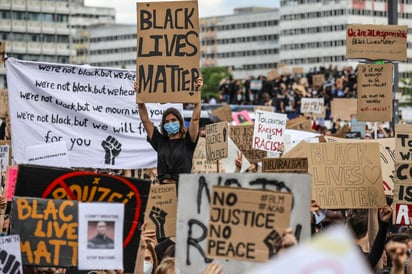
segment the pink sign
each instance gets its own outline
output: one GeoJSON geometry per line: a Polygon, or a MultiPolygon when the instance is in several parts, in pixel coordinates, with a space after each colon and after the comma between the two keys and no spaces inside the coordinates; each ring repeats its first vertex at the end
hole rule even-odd
{"type": "Polygon", "coordinates": [[[14,195],[14,193],[16,182],[18,170],[18,166],[17,165],[15,166],[10,166],[7,168],[6,175],[6,179],[5,190],[6,200],[11,202],[14,195]]]}

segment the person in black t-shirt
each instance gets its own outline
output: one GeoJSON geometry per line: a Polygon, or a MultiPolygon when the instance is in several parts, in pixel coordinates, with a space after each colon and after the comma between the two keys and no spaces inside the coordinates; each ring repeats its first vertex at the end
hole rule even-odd
{"type": "MultiPolygon", "coordinates": [[[[160,183],[177,183],[180,174],[185,173],[191,173],[193,154],[196,147],[199,135],[199,125],[201,109],[201,102],[196,102],[194,106],[189,128],[185,128],[184,120],[179,111],[175,108],[169,108],[163,113],[160,130],[154,126],[153,122],[149,118],[148,112],[144,103],[138,103],[138,107],[140,118],[147,133],[148,142],[150,143],[158,155],[158,161],[157,165],[158,179],[160,183]]],[[[203,79],[198,77],[196,84],[197,89],[200,90],[203,86],[203,79]]],[[[135,89],[137,93],[139,88],[139,84],[135,81],[135,89]]]]}

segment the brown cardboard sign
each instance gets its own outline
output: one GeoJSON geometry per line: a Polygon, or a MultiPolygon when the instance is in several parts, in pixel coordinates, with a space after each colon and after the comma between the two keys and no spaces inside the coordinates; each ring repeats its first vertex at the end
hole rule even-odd
{"type": "Polygon", "coordinates": [[[292,194],[290,193],[269,191],[265,190],[256,190],[228,187],[220,187],[214,186],[211,199],[209,224],[208,228],[207,257],[212,258],[231,259],[236,260],[261,262],[266,261],[277,252],[275,243],[280,240],[283,232],[290,224],[292,204],[292,194]],[[253,235],[253,237],[245,237],[245,235],[253,235]]]}
{"type": "Polygon", "coordinates": [[[0,89],[0,118],[5,117],[8,115],[8,93],[7,89],[0,89]]]}
{"type": "Polygon", "coordinates": [[[217,161],[213,161],[202,158],[204,159],[201,159],[197,158],[196,160],[194,157],[193,161],[192,170],[192,174],[204,174],[220,172],[224,172],[222,169],[222,165],[220,164],[218,165],[217,161]],[[220,168],[219,172],[218,169],[218,168],[220,168]]]}
{"type": "Polygon", "coordinates": [[[313,86],[316,90],[317,89],[323,86],[325,79],[325,75],[323,74],[314,74],[316,75],[312,75],[312,80],[313,86]]]}
{"type": "Polygon", "coordinates": [[[226,104],[222,106],[211,111],[211,115],[212,117],[216,117],[218,119],[213,119],[211,120],[216,120],[216,122],[221,121],[225,121],[229,122],[233,121],[232,113],[231,109],[229,105],[226,104]]]}
{"type": "Polygon", "coordinates": [[[226,121],[224,122],[215,123],[206,125],[206,160],[217,160],[228,157],[228,139],[229,135],[228,130],[228,125],[226,121]]]}
{"type": "Polygon", "coordinates": [[[6,45],[5,41],[0,41],[0,63],[4,63],[4,59],[5,55],[6,45]]]}
{"type": "Polygon", "coordinates": [[[267,156],[267,152],[262,150],[252,149],[252,143],[253,137],[254,125],[240,125],[232,126],[232,124],[229,128],[230,137],[239,149],[250,162],[258,162],[267,156]]]}
{"type": "Polygon", "coordinates": [[[360,64],[358,67],[358,93],[357,116],[357,120],[362,121],[392,121],[392,88],[393,64],[360,64]]]}
{"type": "Polygon", "coordinates": [[[303,140],[301,141],[291,149],[283,154],[283,157],[286,158],[306,158],[307,156],[306,149],[306,145],[307,145],[306,141],[303,140]]]}
{"type": "Polygon", "coordinates": [[[407,40],[408,26],[404,25],[368,25],[348,24],[346,31],[346,58],[351,59],[389,60],[407,61],[407,40]]]}
{"type": "Polygon", "coordinates": [[[312,122],[307,117],[303,116],[300,116],[298,117],[287,121],[286,126],[287,129],[306,130],[312,130],[312,122]]]}
{"type": "Polygon", "coordinates": [[[265,172],[279,172],[300,173],[307,173],[308,171],[308,165],[307,158],[266,158],[262,160],[262,171],[265,172]]]}
{"type": "Polygon", "coordinates": [[[331,115],[334,119],[335,120],[340,119],[346,121],[350,121],[352,116],[357,114],[357,99],[351,98],[334,98],[331,102],[331,115]]]}
{"type": "Polygon", "coordinates": [[[394,173],[395,149],[395,138],[381,138],[369,140],[362,140],[362,141],[344,138],[340,138],[329,136],[322,136],[325,142],[379,142],[379,152],[380,156],[384,190],[386,195],[392,195],[394,188],[394,180],[395,178],[394,173]]]}
{"type": "Polygon", "coordinates": [[[276,79],[280,77],[280,74],[278,70],[277,69],[273,69],[267,73],[267,78],[270,80],[276,79]]]}
{"type": "Polygon", "coordinates": [[[163,103],[168,102],[195,103],[200,101],[200,91],[196,86],[196,81],[200,76],[200,71],[199,67],[200,61],[199,24],[198,5],[198,1],[177,1],[173,2],[137,2],[137,45],[136,78],[139,84],[139,89],[136,94],[136,98],[137,102],[154,102],[163,103]]]}
{"type": "Polygon", "coordinates": [[[145,215],[144,219],[147,224],[147,229],[152,229],[156,230],[156,236],[159,238],[174,237],[176,234],[176,213],[177,207],[176,184],[163,184],[161,185],[152,185],[150,189],[148,200],[146,208],[145,215]]]}
{"type": "MultiPolygon", "coordinates": [[[[395,182],[406,182],[412,184],[412,151],[411,153],[412,147],[412,125],[396,125],[395,130],[396,130],[395,139],[395,168],[394,172],[395,182]]],[[[396,189],[396,183],[395,186],[396,189]]]]}
{"type": "Polygon", "coordinates": [[[322,208],[382,208],[386,203],[384,192],[382,185],[382,175],[379,150],[379,144],[375,142],[354,142],[352,143],[314,143],[308,144],[307,148],[309,168],[309,172],[312,176],[312,199],[317,201],[322,208]]]}
{"type": "Polygon", "coordinates": [[[295,74],[304,74],[304,70],[303,67],[292,67],[292,73],[295,74]]]}

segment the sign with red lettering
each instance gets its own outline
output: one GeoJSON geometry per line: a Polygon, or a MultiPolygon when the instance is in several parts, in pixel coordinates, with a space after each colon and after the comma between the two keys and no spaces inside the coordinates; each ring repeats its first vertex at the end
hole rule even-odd
{"type": "Polygon", "coordinates": [[[357,116],[357,120],[362,121],[392,121],[392,88],[393,64],[358,64],[358,93],[357,116]]]}
{"type": "Polygon", "coordinates": [[[133,272],[140,235],[138,224],[142,222],[142,217],[145,210],[151,183],[149,180],[145,180],[111,175],[86,171],[74,171],[70,169],[46,167],[42,166],[19,165],[19,169],[16,183],[15,196],[28,197],[34,197],[77,201],[86,202],[120,202],[125,205],[124,228],[123,235],[124,259],[124,268],[126,272],[133,272]]]}
{"type": "Polygon", "coordinates": [[[256,190],[214,186],[211,199],[209,224],[208,231],[207,254],[209,258],[215,258],[239,260],[252,261],[266,261],[278,252],[280,248],[281,236],[285,229],[290,226],[290,217],[292,206],[292,194],[265,190],[256,190]],[[245,235],[253,235],[253,237],[245,237],[245,235]]]}
{"type": "Polygon", "coordinates": [[[312,199],[318,202],[322,208],[338,209],[341,208],[382,208],[386,203],[384,192],[382,185],[382,175],[379,150],[379,144],[375,142],[353,142],[351,143],[307,143],[307,153],[309,168],[309,172],[312,176],[312,199]]]}
{"type": "Polygon", "coordinates": [[[259,162],[268,155],[266,151],[265,151],[252,148],[254,125],[239,125],[235,126],[229,126],[230,137],[239,149],[247,159],[251,162],[259,162]]]}
{"type": "Polygon", "coordinates": [[[136,95],[137,102],[157,102],[161,103],[172,102],[190,102],[192,103],[200,101],[200,91],[196,86],[196,80],[200,75],[200,56],[198,1],[176,1],[174,2],[137,2],[137,53],[136,68],[137,80],[139,83],[139,89],[136,95]]]}
{"type": "Polygon", "coordinates": [[[348,24],[346,31],[346,58],[351,59],[389,60],[407,61],[407,40],[408,26],[404,25],[368,25],[348,24]]]}
{"type": "Polygon", "coordinates": [[[282,114],[263,111],[257,110],[255,113],[255,122],[254,127],[253,142],[252,144],[254,149],[269,151],[274,151],[274,152],[279,150],[279,146],[284,144],[284,137],[287,118],[287,114],[282,114]]]}
{"type": "MultiPolygon", "coordinates": [[[[396,203],[395,208],[395,213],[394,224],[404,226],[409,226],[411,225],[412,215],[412,204],[408,204],[396,203]]],[[[406,188],[410,189],[412,187],[410,186],[406,188]]]]}
{"type": "Polygon", "coordinates": [[[78,232],[78,202],[71,200],[57,200],[36,198],[24,197],[15,197],[12,202],[11,221],[11,233],[20,235],[22,259],[24,265],[55,266],[77,266],[78,232]]]}

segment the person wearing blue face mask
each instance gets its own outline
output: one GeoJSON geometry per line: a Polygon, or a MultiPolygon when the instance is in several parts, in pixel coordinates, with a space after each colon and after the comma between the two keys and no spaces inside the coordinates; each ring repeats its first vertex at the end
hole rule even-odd
{"type": "MultiPolygon", "coordinates": [[[[157,170],[159,182],[163,184],[172,183],[177,183],[180,174],[187,173],[191,173],[192,167],[192,160],[194,151],[196,147],[199,135],[199,125],[201,109],[201,102],[196,102],[194,106],[189,128],[185,128],[184,120],[180,112],[175,108],[169,108],[163,113],[160,130],[155,126],[149,117],[147,109],[144,103],[137,103],[140,118],[147,133],[148,142],[150,143],[158,155],[157,170]]],[[[203,84],[203,78],[198,78],[196,82],[197,89],[201,91],[203,84]]],[[[135,91],[137,92],[139,88],[139,84],[135,81],[135,91]]]]}

